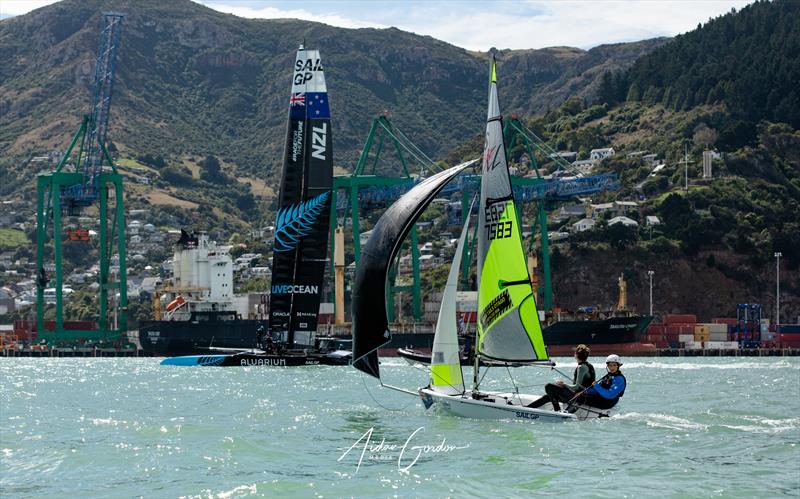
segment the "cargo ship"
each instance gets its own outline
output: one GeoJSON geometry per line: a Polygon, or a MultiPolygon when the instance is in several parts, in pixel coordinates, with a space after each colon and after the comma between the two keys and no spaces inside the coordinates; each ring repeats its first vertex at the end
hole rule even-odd
{"type": "MultiPolygon", "coordinates": [[[[607,309],[596,307],[579,307],[575,313],[558,309],[551,313],[540,312],[540,318],[543,325],[543,338],[551,356],[573,356],[575,345],[584,344],[590,346],[593,355],[606,355],[612,353],[632,355],[647,355],[656,351],[656,345],[647,340],[646,330],[653,319],[651,315],[640,315],[628,308],[625,278],[619,276],[619,299],[616,307],[607,309]]],[[[462,292],[457,293],[457,308],[459,316],[460,342],[465,345],[465,338],[469,337],[474,345],[474,324],[477,318],[477,292],[462,292]]],[[[425,343],[416,340],[415,344],[401,345],[399,350],[381,349],[381,355],[397,355],[416,362],[424,362],[425,354],[429,355],[433,340],[432,334],[425,343]]],[[[463,363],[469,364],[467,348],[464,348],[463,363]]],[[[428,307],[438,310],[438,306],[428,307]]]]}
{"type": "Polygon", "coordinates": [[[604,355],[612,353],[634,355],[652,353],[657,349],[654,344],[645,341],[647,328],[654,318],[649,315],[639,315],[627,306],[627,285],[622,274],[618,279],[619,296],[616,307],[602,310],[598,307],[579,307],[575,313],[567,313],[557,310],[549,314],[546,322],[547,326],[543,330],[543,337],[551,355],[573,355],[575,345],[582,344],[590,346],[593,355],[604,355]]]}
{"type": "MultiPolygon", "coordinates": [[[[174,248],[172,277],[157,288],[154,298],[155,319],[141,322],[138,331],[139,346],[146,354],[156,356],[175,356],[208,354],[216,349],[251,349],[256,347],[258,326],[267,326],[266,309],[268,305],[268,295],[264,295],[254,304],[249,296],[238,296],[233,294],[233,263],[227,247],[218,245],[201,232],[191,234],[181,230],[181,235],[174,248]]],[[[350,349],[348,339],[312,335],[306,338],[303,349],[318,354],[350,349]]]]}
{"type": "Polygon", "coordinates": [[[242,297],[233,296],[233,263],[227,247],[219,246],[204,233],[188,233],[182,229],[180,238],[174,245],[172,264],[172,277],[157,288],[153,298],[154,320],[140,322],[138,333],[139,344],[145,353],[160,356],[185,355],[207,352],[209,347],[254,348],[258,326],[267,324],[263,314],[250,314],[246,302],[242,305],[242,297]]]}

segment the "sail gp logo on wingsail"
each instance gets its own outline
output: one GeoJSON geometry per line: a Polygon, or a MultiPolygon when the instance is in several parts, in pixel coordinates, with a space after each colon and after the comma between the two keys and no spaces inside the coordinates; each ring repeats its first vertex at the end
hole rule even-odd
{"type": "Polygon", "coordinates": [[[428,444],[422,443],[422,435],[425,427],[419,427],[403,442],[387,442],[385,437],[381,437],[380,442],[376,444],[377,438],[374,434],[374,428],[371,427],[359,437],[357,441],[343,452],[336,462],[340,462],[344,459],[353,451],[357,461],[355,474],[359,471],[361,465],[364,460],[375,462],[395,462],[399,472],[408,472],[421,458],[435,455],[448,453],[469,448],[471,444],[459,445],[448,444],[445,437],[438,443],[428,444]]]}

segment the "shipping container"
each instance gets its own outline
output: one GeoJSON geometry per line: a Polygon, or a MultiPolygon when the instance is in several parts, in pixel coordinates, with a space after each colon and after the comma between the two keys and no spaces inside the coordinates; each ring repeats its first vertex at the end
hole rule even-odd
{"type": "Polygon", "coordinates": [[[696,315],[692,314],[671,314],[664,317],[664,322],[668,324],[683,323],[697,323],[696,315]]]}
{"type": "Polygon", "coordinates": [[[738,320],[735,318],[713,318],[711,323],[720,324],[725,324],[729,326],[734,326],[738,324],[738,320]]]}
{"type": "Polygon", "coordinates": [[[728,333],[726,332],[719,333],[717,332],[711,332],[709,335],[710,341],[728,341],[728,333]]]}
{"type": "Polygon", "coordinates": [[[694,335],[692,334],[682,334],[678,335],[678,341],[683,343],[692,342],[694,341],[694,335]]]}
{"type": "Polygon", "coordinates": [[[469,312],[462,312],[461,315],[462,316],[465,323],[476,323],[477,321],[477,312],[471,311],[469,312]]]}
{"type": "Polygon", "coordinates": [[[697,342],[701,342],[710,341],[710,333],[697,333],[697,331],[694,335],[694,341],[697,342]]]}
{"type": "Polygon", "coordinates": [[[710,329],[707,325],[701,324],[696,324],[694,328],[694,333],[695,335],[700,334],[708,334],[710,333],[710,329]]]}
{"type": "Polygon", "coordinates": [[[782,333],[778,335],[779,337],[778,342],[782,348],[800,348],[800,333],[782,333]]]}
{"type": "Polygon", "coordinates": [[[778,332],[782,333],[793,334],[791,333],[800,334],[800,324],[787,324],[785,325],[780,325],[779,327],[780,331],[778,332]]]}
{"type": "Polygon", "coordinates": [[[727,334],[728,332],[728,325],[726,324],[717,324],[711,323],[713,324],[704,324],[709,327],[709,331],[712,333],[723,333],[727,334]]]}

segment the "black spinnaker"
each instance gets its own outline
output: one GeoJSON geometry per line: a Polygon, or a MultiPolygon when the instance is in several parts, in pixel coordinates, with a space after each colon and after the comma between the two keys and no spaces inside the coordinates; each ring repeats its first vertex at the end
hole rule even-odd
{"type": "Polygon", "coordinates": [[[353,289],[352,306],[353,326],[352,330],[353,344],[353,367],[380,379],[377,350],[391,340],[386,311],[386,290],[388,269],[396,257],[404,240],[420,215],[445,185],[457,175],[478,161],[472,160],[440,172],[419,183],[386,210],[373,229],[372,234],[363,249],[357,268],[353,289]]]}

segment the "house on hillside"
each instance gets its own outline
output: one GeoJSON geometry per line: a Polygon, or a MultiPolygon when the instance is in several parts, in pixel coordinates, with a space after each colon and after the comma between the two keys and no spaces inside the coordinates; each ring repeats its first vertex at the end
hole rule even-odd
{"type": "Polygon", "coordinates": [[[597,161],[602,161],[602,160],[615,154],[614,148],[600,148],[591,150],[590,155],[590,159],[597,161]]]}
{"type": "Polygon", "coordinates": [[[617,224],[622,224],[628,227],[637,227],[639,223],[627,217],[623,216],[616,216],[609,220],[608,225],[611,226],[617,224]]]}
{"type": "Polygon", "coordinates": [[[595,224],[595,220],[588,218],[584,218],[573,224],[572,225],[572,232],[581,232],[592,229],[595,224]]]}
{"type": "Polygon", "coordinates": [[[584,217],[586,216],[587,206],[582,204],[572,205],[562,206],[556,213],[552,218],[554,222],[560,222],[576,216],[584,217]]]}
{"type": "Polygon", "coordinates": [[[571,162],[572,166],[584,174],[589,174],[592,170],[597,162],[597,160],[591,159],[585,160],[578,160],[571,162]]]}
{"type": "Polygon", "coordinates": [[[615,210],[615,214],[622,215],[638,210],[638,203],[635,201],[614,201],[615,210]]]}

